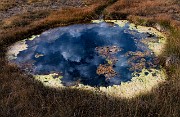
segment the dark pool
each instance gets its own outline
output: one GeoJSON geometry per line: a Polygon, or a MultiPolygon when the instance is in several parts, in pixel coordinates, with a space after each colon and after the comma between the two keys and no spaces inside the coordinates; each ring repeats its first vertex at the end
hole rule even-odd
{"type": "Polygon", "coordinates": [[[28,49],[20,52],[17,57],[13,62],[17,64],[23,69],[34,75],[44,75],[52,73],[57,73],[63,76],[62,82],[65,86],[74,85],[78,82],[86,85],[95,86],[101,86],[118,85],[122,82],[130,81],[132,77],[132,73],[135,71],[140,72],[144,67],[149,68],[154,64],[154,54],[148,49],[147,45],[143,44],[140,40],[147,37],[151,37],[155,39],[156,37],[147,33],[140,33],[135,30],[129,30],[129,25],[128,23],[123,27],[113,24],[114,25],[104,22],[96,24],[83,24],[73,25],[65,27],[56,28],[45,32],[40,35],[33,40],[26,40],[26,44],[28,45],[28,49]],[[141,67],[136,68],[138,65],[141,67]]]}

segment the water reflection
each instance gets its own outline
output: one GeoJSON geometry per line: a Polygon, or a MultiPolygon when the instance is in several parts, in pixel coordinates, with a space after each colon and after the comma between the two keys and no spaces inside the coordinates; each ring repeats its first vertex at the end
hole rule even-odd
{"type": "Polygon", "coordinates": [[[131,74],[135,71],[141,71],[143,67],[149,68],[154,67],[158,67],[157,65],[153,66],[154,64],[154,55],[142,41],[143,38],[150,37],[156,39],[156,37],[147,33],[140,33],[134,30],[129,30],[129,24],[127,23],[124,27],[120,27],[117,25],[113,25],[103,22],[104,23],[92,24],[87,24],[73,25],[65,27],[56,28],[45,32],[40,35],[33,40],[26,40],[26,44],[28,45],[28,49],[20,52],[14,62],[18,64],[22,69],[25,69],[31,73],[37,75],[43,75],[53,73],[57,73],[63,76],[62,83],[67,86],[75,85],[77,83],[81,83],[86,85],[95,86],[100,86],[119,85],[122,81],[125,82],[131,80],[132,76],[131,74]]]}

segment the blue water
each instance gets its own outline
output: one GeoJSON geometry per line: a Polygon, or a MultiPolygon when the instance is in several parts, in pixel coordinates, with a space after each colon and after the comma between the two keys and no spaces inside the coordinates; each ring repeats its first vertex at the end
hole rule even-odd
{"type": "MultiPolygon", "coordinates": [[[[78,82],[86,85],[95,86],[101,86],[118,85],[122,82],[130,81],[132,77],[132,72],[135,72],[128,69],[132,66],[126,61],[132,56],[125,56],[126,53],[130,51],[133,52],[139,51],[143,52],[146,51],[150,51],[140,40],[144,38],[149,36],[151,34],[145,33],[140,33],[136,31],[131,31],[128,29],[129,25],[128,22],[123,28],[116,25],[112,25],[102,22],[104,23],[92,24],[83,24],[73,25],[65,27],[56,28],[45,32],[40,35],[33,40],[27,40],[26,43],[28,45],[28,49],[20,52],[14,62],[18,64],[22,69],[26,69],[31,73],[37,75],[43,75],[51,73],[58,73],[63,76],[62,81],[65,86],[74,85],[78,82]],[[100,64],[107,64],[106,58],[99,55],[95,49],[97,47],[103,47],[105,46],[116,46],[122,48],[122,51],[117,52],[113,55],[119,60],[113,65],[113,69],[117,72],[116,76],[107,80],[104,75],[99,75],[95,72],[100,64]],[[36,58],[36,53],[44,55],[36,58]],[[132,33],[127,33],[130,31],[132,33]]],[[[144,57],[148,61],[152,61],[151,56],[144,57]]]]}

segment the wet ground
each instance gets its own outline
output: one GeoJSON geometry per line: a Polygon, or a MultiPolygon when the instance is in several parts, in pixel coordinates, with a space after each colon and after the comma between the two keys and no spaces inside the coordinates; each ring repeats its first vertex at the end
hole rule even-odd
{"type": "Polygon", "coordinates": [[[133,76],[134,75],[138,76],[142,69],[149,69],[149,73],[151,68],[159,69],[158,60],[155,55],[148,47],[144,42],[145,39],[151,38],[151,41],[158,42],[158,38],[154,35],[149,33],[144,32],[139,32],[135,30],[130,29],[130,24],[126,22],[125,26],[120,26],[116,24],[112,23],[100,22],[102,23],[83,24],[73,25],[65,27],[56,28],[45,32],[38,36],[32,40],[26,40],[27,49],[19,52],[16,59],[10,60],[16,63],[22,69],[34,75],[46,75],[50,74],[55,73],[54,79],[61,77],[62,85],[69,86],[76,85],[77,83],[81,83],[85,85],[96,86],[107,86],[118,85],[122,82],[130,81],[133,76]],[[138,74],[133,74],[135,72],[138,74]]]}

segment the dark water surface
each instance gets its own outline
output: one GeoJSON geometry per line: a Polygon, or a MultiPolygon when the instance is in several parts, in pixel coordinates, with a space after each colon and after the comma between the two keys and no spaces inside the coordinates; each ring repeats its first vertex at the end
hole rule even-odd
{"type": "MultiPolygon", "coordinates": [[[[43,75],[53,73],[57,73],[63,76],[62,81],[65,86],[72,85],[78,82],[86,85],[95,86],[100,86],[119,85],[122,81],[125,82],[131,80],[133,71],[134,72],[142,69],[130,69],[134,66],[127,61],[133,61],[137,63],[143,58],[147,62],[153,62],[153,55],[150,54],[139,58],[133,59],[134,55],[132,54],[126,54],[129,52],[133,53],[140,52],[152,52],[140,40],[147,37],[151,35],[147,33],[140,33],[136,31],[129,30],[129,24],[127,23],[123,28],[116,25],[112,25],[102,22],[104,23],[92,24],[87,24],[73,25],[65,27],[56,28],[45,32],[40,35],[33,40],[27,40],[26,43],[28,45],[28,49],[20,52],[14,62],[18,64],[22,69],[26,69],[31,73],[37,75],[43,75]],[[123,49],[112,54],[108,55],[119,60],[112,64],[108,63],[107,57],[102,56],[96,51],[96,47],[115,47],[123,49]],[[107,65],[111,66],[116,73],[116,75],[107,79],[104,74],[97,74],[97,70],[100,64],[103,65],[107,65]]],[[[145,64],[145,67],[150,67],[149,64],[145,64]]]]}

